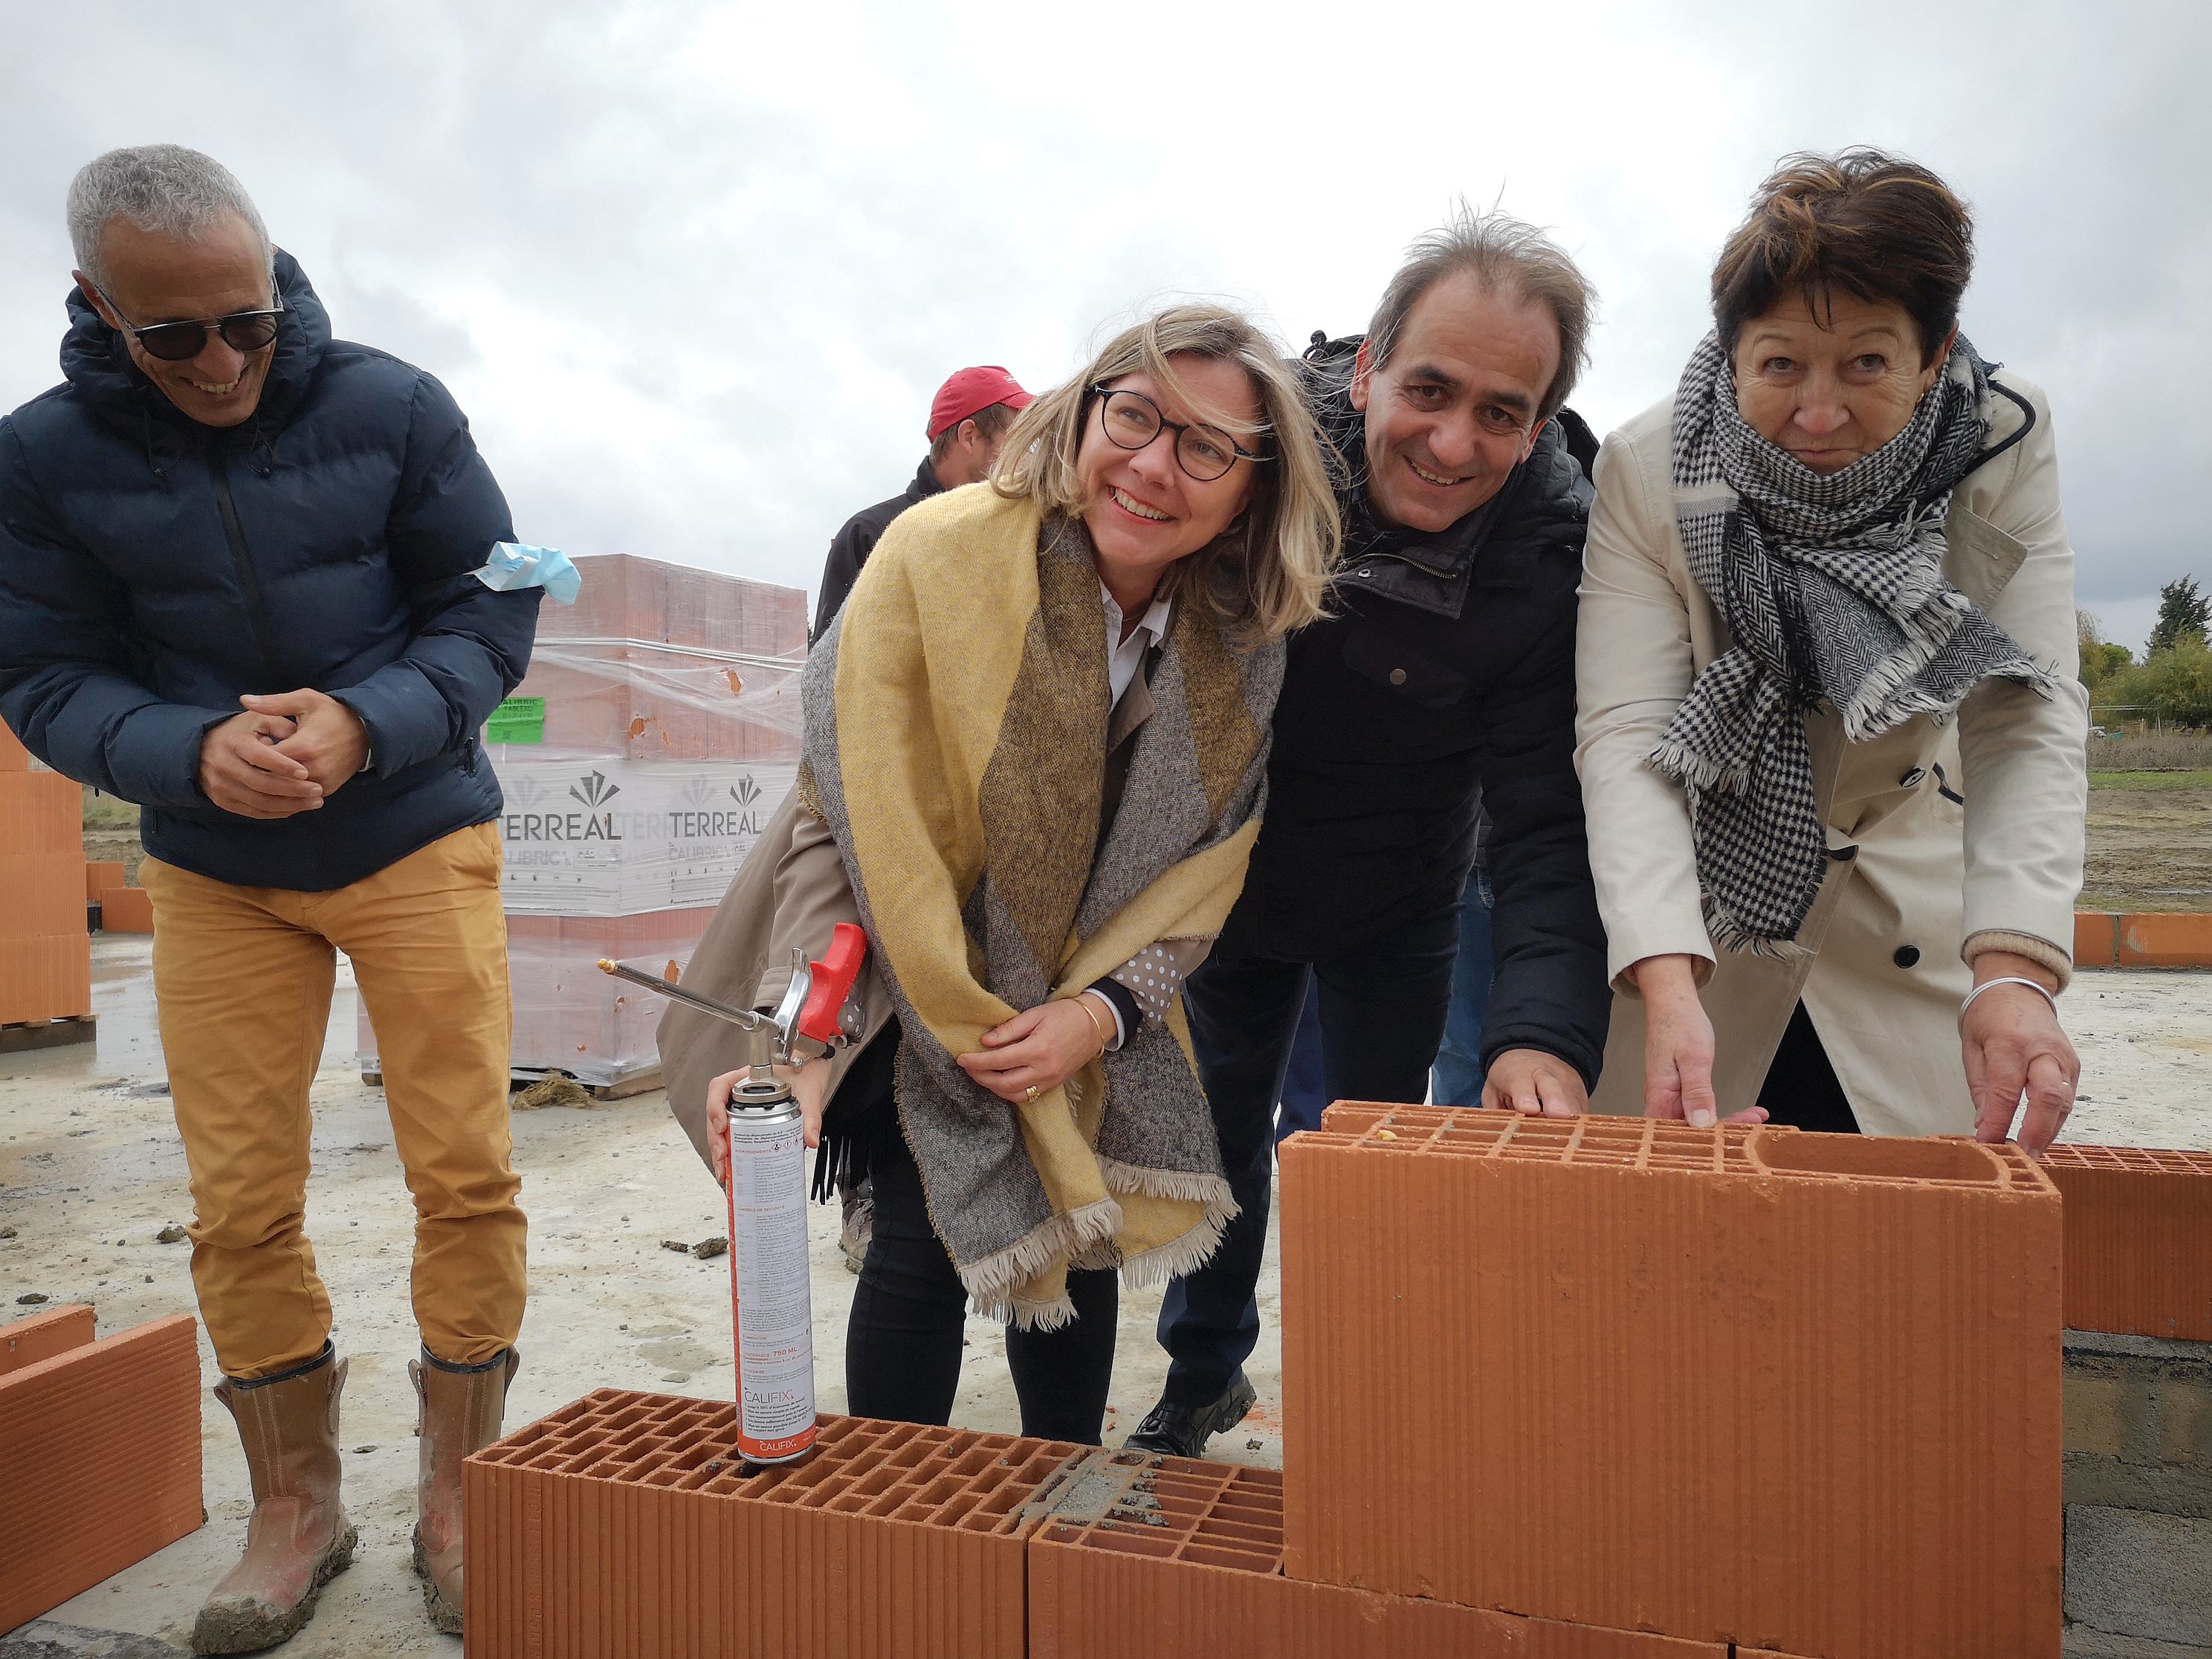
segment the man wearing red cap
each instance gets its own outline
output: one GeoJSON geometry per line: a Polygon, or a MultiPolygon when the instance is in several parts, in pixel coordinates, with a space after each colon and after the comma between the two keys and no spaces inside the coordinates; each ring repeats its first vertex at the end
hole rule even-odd
{"type": "Polygon", "coordinates": [[[898,495],[864,509],[848,520],[833,539],[823,573],[813,633],[818,640],[838,612],[874,546],[891,521],[908,507],[944,490],[985,479],[1017,413],[1033,400],[1003,367],[979,366],[958,369],[944,382],[933,400],[927,432],[931,448],[912,482],[898,495]]]}

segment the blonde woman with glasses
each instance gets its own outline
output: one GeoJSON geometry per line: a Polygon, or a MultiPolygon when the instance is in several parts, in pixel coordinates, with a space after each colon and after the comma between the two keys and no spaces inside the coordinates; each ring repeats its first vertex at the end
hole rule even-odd
{"type": "MultiPolygon", "coordinates": [[[[965,1308],[1002,1319],[1025,1433],[1097,1443],[1112,1365],[1118,1279],[1152,1283],[1205,1261],[1235,1209],[1189,1049],[1178,988],[1210,946],[1240,889],[1258,824],[1285,635],[1321,614],[1340,529],[1316,431],[1280,349],[1232,311],[1185,305],[1119,333],[1079,376],[1039,398],[1018,420],[991,480],[922,502],[896,520],[806,666],[801,782],[732,888],[685,981],[750,1006],[775,1004],[793,945],[817,955],[838,921],[859,921],[872,945],[866,1039],[798,1077],[823,1187],[832,1176],[872,1176],[877,1207],[846,1340],[848,1409],[859,1415],[945,1423],[958,1382],[965,1308]]],[[[720,1174],[723,1110],[738,1061],[719,1026],[672,1009],[661,1031],[672,1105],[720,1174]]]]}

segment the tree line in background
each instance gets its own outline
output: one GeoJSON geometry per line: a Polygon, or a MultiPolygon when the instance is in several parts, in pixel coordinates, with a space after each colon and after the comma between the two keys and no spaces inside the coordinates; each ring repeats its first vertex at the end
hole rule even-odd
{"type": "Polygon", "coordinates": [[[2104,641],[2097,618],[2088,611],[2077,611],[2083,684],[2089,693],[2094,715],[2101,721],[2144,720],[2197,727],[2212,726],[2212,647],[2208,647],[2208,628],[2212,626],[2212,595],[2202,594],[2194,578],[2184,576],[2166,584],[2160,591],[2160,607],[2142,660],[2138,663],[2128,647],[2104,641]]]}

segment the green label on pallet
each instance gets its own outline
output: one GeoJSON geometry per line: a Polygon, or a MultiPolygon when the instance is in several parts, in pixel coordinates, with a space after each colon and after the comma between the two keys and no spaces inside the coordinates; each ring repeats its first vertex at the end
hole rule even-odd
{"type": "Polygon", "coordinates": [[[543,744],[545,716],[545,699],[542,697],[507,697],[491,712],[484,730],[484,741],[497,744],[543,744]]]}

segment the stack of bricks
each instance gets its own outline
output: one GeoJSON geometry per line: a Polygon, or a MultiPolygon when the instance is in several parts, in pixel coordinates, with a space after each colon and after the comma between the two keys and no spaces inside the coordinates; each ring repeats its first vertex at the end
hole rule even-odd
{"type": "Polygon", "coordinates": [[[2065,1200],[2065,1476],[2066,1612],[2081,1652],[2096,1651],[2090,1633],[2114,1643],[2106,1652],[2212,1654],[2212,1154],[2077,1146],[2052,1147],[2045,1167],[2065,1200]]]}
{"type": "Polygon", "coordinates": [[[193,1319],[179,1315],[94,1341],[93,1310],[70,1305],[0,1328],[0,1447],[6,1453],[0,1480],[0,1633],[38,1616],[198,1528],[203,1522],[200,1452],[199,1373],[193,1319]]]}
{"type": "Polygon", "coordinates": [[[607,1391],[590,1396],[470,1461],[471,1654],[836,1656],[1033,1654],[1039,1659],[1210,1659],[1238,1652],[1316,1659],[2055,1659],[2062,1652],[2189,1655],[2212,1644],[2212,1156],[2065,1147],[2040,1166],[2014,1147],[1346,1103],[1283,1148],[1284,1471],[830,1417],[811,1460],[763,1471],[738,1462],[728,1404],[607,1391]],[[2069,1632],[2159,1644],[2074,1648],[2069,1632]]]}
{"type": "MultiPolygon", "coordinates": [[[[593,1087],[624,1093],[653,1086],[659,1065],[654,1036],[665,1004],[597,970],[603,956],[661,976],[679,976],[744,853],[788,792],[799,756],[799,677],[807,645],[805,595],[800,591],[627,555],[579,557],[582,588],[574,606],[544,604],[529,675],[486,728],[484,743],[507,802],[501,818],[517,1074],[561,1072],[593,1087]]],[[[376,1070],[374,1035],[364,1009],[360,1032],[363,1068],[376,1070]]]]}
{"type": "Polygon", "coordinates": [[[76,784],[57,773],[33,768],[28,754],[4,725],[0,725],[0,1044],[12,1046],[80,1039],[91,1034],[90,952],[85,894],[82,792],[76,784]]]}
{"type": "Polygon", "coordinates": [[[119,861],[90,861],[84,866],[87,902],[96,907],[97,925],[103,932],[151,934],[153,931],[153,914],[149,893],[128,883],[125,865],[119,861]]]}
{"type": "Polygon", "coordinates": [[[1285,1564],[1291,1577],[1711,1644],[1832,1659],[1953,1659],[1963,1654],[2055,1656],[2060,1646],[2061,1202],[2048,1177],[2016,1148],[1601,1119],[1522,1120],[1510,1114],[1341,1105],[1282,1152],[1285,1564]]]}

